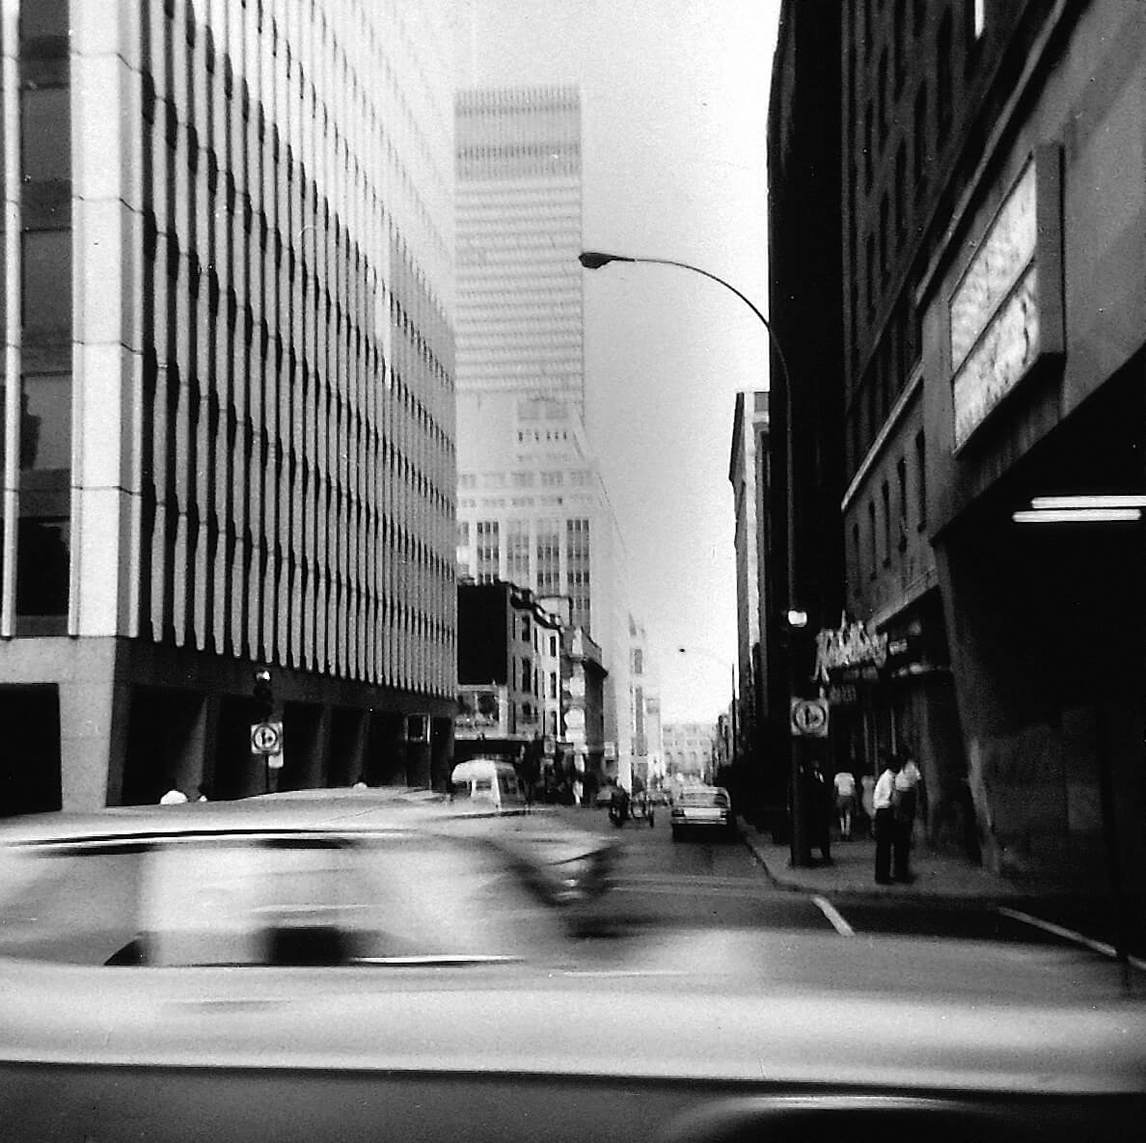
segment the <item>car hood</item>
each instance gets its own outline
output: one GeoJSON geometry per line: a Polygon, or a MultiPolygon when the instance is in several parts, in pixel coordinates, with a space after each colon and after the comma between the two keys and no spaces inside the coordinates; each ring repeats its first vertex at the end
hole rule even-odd
{"type": "Polygon", "coordinates": [[[143,969],[0,963],[0,1059],[12,1061],[189,1067],[288,1068],[693,1078],[754,1084],[773,1081],[989,1091],[1146,1092],[1146,1004],[1122,991],[1108,965],[1047,949],[1027,960],[998,947],[943,941],[858,941],[792,935],[680,933],[633,945],[625,957],[578,956],[545,964],[404,969],[374,968],[143,969]],[[892,971],[868,976],[886,958],[910,958],[916,970],[910,981],[892,971]]]}

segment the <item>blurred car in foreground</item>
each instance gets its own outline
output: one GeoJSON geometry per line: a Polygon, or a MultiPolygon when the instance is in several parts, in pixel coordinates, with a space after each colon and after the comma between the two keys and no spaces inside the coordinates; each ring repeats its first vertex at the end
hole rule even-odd
{"type": "Polygon", "coordinates": [[[1136,1137],[1146,1114],[1146,1011],[1107,964],[1079,952],[1049,949],[1021,955],[988,943],[877,939],[847,942],[836,935],[734,930],[645,934],[632,942],[574,940],[534,870],[495,841],[494,827],[443,815],[432,800],[342,797],[330,800],[286,797],[27,819],[0,832],[0,1135],[21,1140],[453,1141],[721,1140],[834,1138],[1019,1140],[1136,1137]]]}
{"type": "Polygon", "coordinates": [[[557,811],[547,807],[534,807],[526,811],[524,801],[503,800],[496,803],[470,791],[453,795],[406,787],[372,787],[366,788],[312,789],[262,795],[241,802],[247,806],[306,806],[314,823],[333,828],[352,824],[359,828],[389,823],[396,812],[405,813],[405,819],[434,823],[435,833],[487,839],[511,854],[530,870],[553,902],[570,907],[594,901],[608,889],[616,853],[616,842],[568,824],[557,811]]]}
{"type": "Polygon", "coordinates": [[[730,839],[736,836],[736,827],[729,795],[723,787],[691,786],[683,789],[675,799],[671,813],[672,840],[677,841],[693,833],[717,834],[730,839]]]}

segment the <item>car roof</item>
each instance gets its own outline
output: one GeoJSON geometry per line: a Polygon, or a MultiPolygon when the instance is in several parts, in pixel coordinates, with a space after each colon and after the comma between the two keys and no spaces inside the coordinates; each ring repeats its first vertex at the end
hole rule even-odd
{"type": "Polygon", "coordinates": [[[257,796],[233,801],[191,802],[176,805],[115,807],[84,813],[71,812],[31,815],[11,820],[0,827],[0,844],[31,843],[77,837],[157,836],[199,833],[326,830],[344,832],[422,828],[455,818],[489,816],[430,791],[387,789],[323,789],[257,796]]]}

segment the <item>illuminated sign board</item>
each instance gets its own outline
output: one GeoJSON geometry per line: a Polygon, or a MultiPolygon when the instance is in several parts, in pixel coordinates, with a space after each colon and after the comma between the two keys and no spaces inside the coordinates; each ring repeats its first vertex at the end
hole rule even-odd
{"type": "Polygon", "coordinates": [[[1062,349],[1058,204],[1058,152],[1046,147],[1029,160],[984,233],[949,302],[955,449],[959,449],[1006,395],[1022,380],[1042,354],[1062,349]]]}

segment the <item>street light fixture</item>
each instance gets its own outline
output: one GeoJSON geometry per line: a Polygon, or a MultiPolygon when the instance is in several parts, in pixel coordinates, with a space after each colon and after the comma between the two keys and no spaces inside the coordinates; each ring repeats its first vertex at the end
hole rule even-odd
{"type": "MultiPolygon", "coordinates": [[[[787,601],[790,606],[797,597],[795,586],[795,529],[793,504],[794,461],[792,443],[792,418],[791,413],[792,391],[791,374],[781,342],[770,322],[756,305],[738,289],[717,275],[691,264],[675,260],[652,257],[631,256],[599,251],[583,251],[579,256],[579,262],[586,270],[597,270],[613,262],[672,266],[699,274],[729,290],[748,306],[767,331],[783,378],[786,500],[785,511],[787,601]]],[[[800,789],[798,752],[794,743],[789,748],[789,779],[791,795],[791,859],[794,866],[811,864],[810,847],[804,823],[804,806],[800,789]]],[[[790,692],[795,695],[794,662],[790,650],[787,654],[790,692]]],[[[808,619],[807,614],[793,610],[790,614],[802,614],[805,626],[808,619]]]]}

